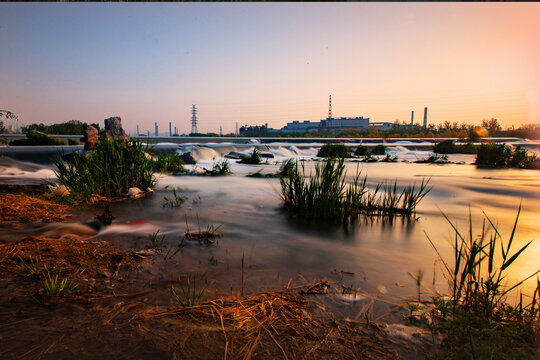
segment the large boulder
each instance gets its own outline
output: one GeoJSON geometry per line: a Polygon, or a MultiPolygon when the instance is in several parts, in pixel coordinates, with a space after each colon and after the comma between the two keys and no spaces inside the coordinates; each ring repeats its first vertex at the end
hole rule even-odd
{"type": "Polygon", "coordinates": [[[92,150],[99,140],[98,135],[98,130],[94,127],[87,124],[84,124],[83,128],[84,134],[84,139],[83,137],[84,145],[84,149],[85,151],[92,150]]]}
{"type": "Polygon", "coordinates": [[[107,140],[113,139],[118,140],[129,140],[129,137],[122,128],[121,119],[120,117],[111,117],[104,120],[105,126],[105,131],[103,134],[103,138],[107,140]]]}

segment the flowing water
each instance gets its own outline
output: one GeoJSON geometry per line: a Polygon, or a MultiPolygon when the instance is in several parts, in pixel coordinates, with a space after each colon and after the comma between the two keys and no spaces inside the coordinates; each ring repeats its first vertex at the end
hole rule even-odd
{"type": "MultiPolygon", "coordinates": [[[[262,145],[247,144],[157,144],[156,149],[172,149],[180,153],[190,150],[198,162],[195,167],[209,169],[231,151],[250,153],[255,145],[264,153],[270,153],[274,156],[265,165],[242,165],[230,160],[233,175],[225,177],[179,176],[160,176],[154,193],[136,200],[112,203],[111,210],[115,218],[112,225],[97,232],[83,224],[104,210],[101,205],[73,211],[73,224],[51,224],[35,223],[24,227],[7,224],[0,225],[0,239],[28,234],[42,234],[53,236],[76,234],[85,238],[111,241],[119,248],[142,250],[150,243],[148,236],[159,230],[165,236],[166,250],[148,261],[139,275],[147,287],[155,288],[154,303],[167,303],[172,301],[166,289],[179,280],[180,275],[188,272],[207,273],[210,296],[237,294],[242,290],[242,272],[244,272],[244,295],[327,279],[337,286],[358,289],[357,296],[338,295],[319,297],[320,307],[356,319],[368,308],[378,317],[390,318],[391,305],[402,305],[404,299],[417,299],[416,283],[409,273],[424,272],[422,297],[427,298],[436,291],[446,293],[448,289],[441,262],[427,237],[431,239],[449,266],[453,266],[451,242],[455,236],[443,213],[467,234],[470,212],[475,234],[480,234],[485,212],[498,227],[505,240],[509,238],[520,203],[522,209],[513,246],[514,252],[532,239],[532,244],[510,268],[507,282],[511,285],[538,270],[540,263],[540,226],[538,214],[540,207],[540,171],[513,169],[481,169],[472,164],[474,155],[450,155],[449,159],[460,164],[418,164],[411,161],[428,157],[431,151],[407,142],[395,143],[388,147],[389,154],[398,156],[400,163],[367,163],[347,162],[348,179],[359,170],[368,177],[368,185],[373,188],[379,183],[397,181],[398,185],[406,186],[429,178],[432,189],[417,208],[416,219],[397,218],[392,221],[363,217],[355,224],[348,227],[301,223],[282,209],[279,179],[245,177],[259,170],[264,174],[278,171],[282,162],[289,158],[304,159],[307,171],[313,168],[313,159],[321,145],[317,143],[294,144],[285,142],[262,145]],[[188,226],[191,231],[205,228],[212,224],[225,234],[209,247],[184,239],[182,249],[171,257],[181,243],[188,226]],[[165,197],[171,198],[173,188],[187,200],[178,208],[163,207],[165,197]]],[[[3,158],[0,163],[0,183],[22,184],[55,179],[52,165],[42,165],[3,158]]],[[[525,295],[532,293],[536,281],[534,277],[522,286],[525,295]]]]}

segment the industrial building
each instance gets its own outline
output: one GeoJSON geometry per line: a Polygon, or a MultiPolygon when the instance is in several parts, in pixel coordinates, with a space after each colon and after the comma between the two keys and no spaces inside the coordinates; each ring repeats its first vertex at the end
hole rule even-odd
{"type": "Polygon", "coordinates": [[[318,132],[320,126],[320,122],[302,121],[304,122],[296,121],[292,121],[294,122],[289,122],[285,127],[281,128],[281,132],[295,133],[318,132]]]}

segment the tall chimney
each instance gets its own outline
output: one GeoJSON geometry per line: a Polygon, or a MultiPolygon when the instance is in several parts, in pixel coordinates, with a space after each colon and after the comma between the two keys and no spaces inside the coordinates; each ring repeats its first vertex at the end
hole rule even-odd
{"type": "Polygon", "coordinates": [[[156,121],[155,123],[155,135],[157,138],[158,134],[158,125],[156,121]]]}
{"type": "Polygon", "coordinates": [[[425,107],[424,112],[424,128],[427,128],[427,113],[428,109],[429,108],[425,107]]]}
{"type": "Polygon", "coordinates": [[[411,121],[410,125],[413,126],[414,124],[414,109],[411,113],[411,121]]]}
{"type": "Polygon", "coordinates": [[[170,121],[169,123],[169,135],[171,138],[172,134],[172,125],[170,121]]]}
{"type": "Polygon", "coordinates": [[[137,125],[137,136],[139,136],[139,125],[137,125]]]}

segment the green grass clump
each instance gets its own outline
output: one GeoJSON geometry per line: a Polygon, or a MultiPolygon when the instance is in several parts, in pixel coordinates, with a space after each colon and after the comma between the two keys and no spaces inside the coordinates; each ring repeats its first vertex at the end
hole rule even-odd
{"type": "Polygon", "coordinates": [[[251,155],[244,158],[239,161],[239,163],[246,164],[250,164],[252,165],[261,163],[261,157],[259,152],[257,148],[254,148],[254,149],[251,155]]]}
{"type": "Polygon", "coordinates": [[[69,198],[74,202],[87,202],[94,196],[117,197],[128,192],[128,188],[135,187],[144,190],[155,187],[156,179],[153,174],[153,163],[145,154],[142,143],[134,140],[124,141],[113,140],[105,141],[98,142],[88,157],[75,156],[68,162],[58,158],[55,162],[57,167],[56,176],[60,185],[66,186],[70,190],[69,198]]]}
{"type": "Polygon", "coordinates": [[[417,163],[450,163],[450,162],[447,155],[440,155],[436,154],[434,155],[430,155],[428,158],[420,160],[414,161],[417,163]]]}
{"type": "Polygon", "coordinates": [[[206,272],[201,275],[201,279],[204,283],[203,287],[197,288],[197,278],[196,274],[190,273],[186,274],[186,280],[185,284],[181,285],[180,289],[182,292],[180,295],[173,286],[169,289],[171,294],[179,305],[183,307],[188,307],[198,305],[201,301],[205,293],[208,286],[208,281],[206,277],[206,272]]]}
{"type": "Polygon", "coordinates": [[[43,145],[66,145],[63,141],[56,139],[48,135],[42,133],[36,132],[31,132],[26,135],[26,145],[34,146],[43,145]]]}
{"type": "Polygon", "coordinates": [[[36,260],[31,258],[27,261],[19,257],[19,261],[21,262],[21,267],[29,277],[41,277],[43,272],[48,270],[46,266],[42,264],[41,259],[39,256],[36,260]]]}
{"type": "Polygon", "coordinates": [[[317,155],[318,157],[335,158],[346,158],[350,157],[350,151],[348,147],[342,144],[326,144],[322,146],[317,155]]]}
{"type": "Polygon", "coordinates": [[[278,173],[278,176],[285,177],[294,176],[297,169],[295,160],[291,159],[285,160],[282,164],[278,173]]]}
{"type": "Polygon", "coordinates": [[[230,168],[230,164],[228,160],[224,159],[215,163],[214,164],[211,173],[212,176],[225,176],[233,174],[230,168]]]}
{"type": "Polygon", "coordinates": [[[376,146],[375,146],[371,152],[372,155],[385,155],[386,153],[386,147],[384,145],[380,144],[376,146]]]}
{"type": "Polygon", "coordinates": [[[47,295],[54,296],[59,296],[61,297],[66,296],[78,286],[71,278],[59,278],[57,274],[53,275],[49,272],[45,272],[42,277],[41,284],[42,288],[47,295]]]}
{"type": "Polygon", "coordinates": [[[180,173],[184,173],[188,171],[183,167],[183,163],[181,157],[176,154],[172,153],[167,154],[162,154],[158,155],[156,160],[153,163],[153,169],[155,172],[168,173],[174,173],[172,174],[180,173]]]}
{"type": "Polygon", "coordinates": [[[478,148],[477,158],[476,159],[475,164],[484,166],[497,167],[512,167],[530,169],[540,168],[540,162],[536,154],[529,155],[527,151],[519,146],[514,150],[509,146],[505,144],[486,143],[488,144],[481,144],[478,148]]]}
{"type": "Polygon", "coordinates": [[[476,154],[478,150],[478,147],[470,142],[468,142],[465,144],[457,144],[452,140],[444,140],[433,145],[433,152],[439,154],[453,154],[457,153],[462,154],[476,154]]]}
{"type": "Polygon", "coordinates": [[[80,141],[76,139],[70,138],[69,137],[67,141],[68,145],[79,145],[80,143],[80,141]]]}
{"type": "Polygon", "coordinates": [[[356,174],[351,184],[346,184],[345,179],[346,175],[344,162],[344,158],[337,160],[331,158],[315,165],[315,173],[309,178],[305,176],[305,170],[302,164],[302,172],[298,171],[298,164],[296,164],[296,171],[291,173],[288,178],[280,177],[281,189],[281,195],[285,208],[302,218],[310,220],[322,220],[346,223],[355,221],[359,214],[383,216],[409,215],[413,214],[418,204],[430,190],[427,186],[429,182],[423,180],[420,187],[409,186],[402,190],[398,190],[397,181],[393,184],[379,184],[373,191],[367,188],[367,176],[360,180],[361,173],[357,170],[356,174]]]}
{"type": "Polygon", "coordinates": [[[362,145],[358,145],[358,146],[355,151],[354,155],[359,156],[366,156],[370,154],[369,148],[366,146],[362,145]]]}
{"type": "MultiPolygon", "coordinates": [[[[527,280],[538,274],[540,270],[512,286],[506,286],[506,272],[532,242],[527,243],[515,251],[511,251],[521,209],[520,205],[511,235],[505,243],[498,229],[486,214],[480,235],[473,235],[472,217],[469,213],[469,230],[464,234],[443,214],[452,227],[455,233],[453,244],[454,251],[453,268],[441,258],[451,286],[452,299],[448,302],[439,298],[432,298],[435,309],[432,317],[434,329],[447,335],[442,354],[436,354],[436,358],[455,359],[536,359],[538,355],[535,343],[539,335],[540,280],[537,279],[537,286],[530,304],[524,304],[522,295],[518,305],[514,307],[507,305],[506,295],[527,280]]],[[[437,250],[433,242],[429,240],[433,247],[437,250]]]]}

